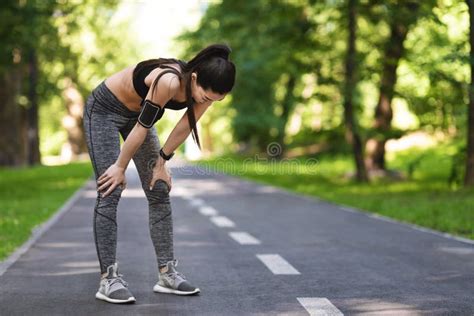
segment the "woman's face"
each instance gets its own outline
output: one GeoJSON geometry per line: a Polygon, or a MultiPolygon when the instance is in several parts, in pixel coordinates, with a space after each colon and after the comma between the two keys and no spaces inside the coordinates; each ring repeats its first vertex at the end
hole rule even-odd
{"type": "Polygon", "coordinates": [[[198,84],[197,83],[197,75],[194,71],[191,76],[191,81],[192,79],[191,86],[192,96],[197,103],[220,101],[226,96],[226,94],[222,94],[216,93],[209,89],[205,90],[198,84]]]}

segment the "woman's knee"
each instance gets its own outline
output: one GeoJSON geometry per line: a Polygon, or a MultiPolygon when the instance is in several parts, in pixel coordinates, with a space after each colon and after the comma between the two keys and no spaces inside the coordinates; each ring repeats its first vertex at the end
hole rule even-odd
{"type": "Polygon", "coordinates": [[[103,195],[106,191],[107,193],[108,188],[104,189],[100,194],[100,200],[99,205],[117,205],[121,197],[121,195],[123,191],[122,187],[119,185],[113,189],[108,195],[104,197],[103,195]]]}
{"type": "Polygon", "coordinates": [[[155,183],[151,191],[150,191],[148,187],[144,187],[146,194],[147,192],[147,197],[149,201],[149,202],[164,203],[169,203],[169,189],[167,184],[164,180],[158,179],[155,183]]]}

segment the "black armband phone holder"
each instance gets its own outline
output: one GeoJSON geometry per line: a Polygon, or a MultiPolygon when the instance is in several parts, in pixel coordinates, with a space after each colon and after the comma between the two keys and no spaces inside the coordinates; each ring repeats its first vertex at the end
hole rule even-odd
{"type": "Polygon", "coordinates": [[[144,100],[142,103],[142,108],[138,118],[138,122],[143,126],[146,128],[150,128],[163,116],[165,109],[159,105],[154,103],[149,100],[144,100]]]}

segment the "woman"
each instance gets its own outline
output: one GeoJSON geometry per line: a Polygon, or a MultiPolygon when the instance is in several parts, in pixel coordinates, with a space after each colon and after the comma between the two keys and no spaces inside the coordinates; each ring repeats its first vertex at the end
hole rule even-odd
{"type": "Polygon", "coordinates": [[[172,186],[171,177],[165,162],[173,157],[173,152],[183,143],[191,131],[194,139],[200,149],[200,142],[195,124],[213,102],[222,100],[233,88],[235,77],[235,65],[228,59],[231,49],[226,45],[214,44],[205,48],[187,63],[173,58],[163,58],[146,60],[112,75],[93,90],[86,103],[83,124],[89,152],[97,183],[98,193],[93,217],[94,237],[101,271],[100,286],[95,298],[114,303],[123,303],[136,301],[118,270],[116,259],[117,229],[116,215],[118,203],[122,192],[126,185],[125,171],[130,160],[134,160],[149,206],[149,228],[157,259],[159,280],[152,290],[156,292],[186,295],[200,293],[199,288],[191,285],[184,275],[176,270],[177,262],[173,255],[173,234],[171,210],[169,195],[172,186]],[[156,129],[152,127],[162,116],[165,109],[178,110],[188,108],[161,148],[156,129]],[[121,152],[119,134],[125,139],[121,152]]]}

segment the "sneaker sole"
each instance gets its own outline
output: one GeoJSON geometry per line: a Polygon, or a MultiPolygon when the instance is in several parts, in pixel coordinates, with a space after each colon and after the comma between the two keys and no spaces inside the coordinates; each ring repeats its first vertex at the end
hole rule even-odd
{"type": "Polygon", "coordinates": [[[129,298],[126,300],[113,299],[108,297],[103,294],[99,292],[97,292],[95,296],[98,299],[113,303],[132,303],[136,301],[136,300],[133,296],[129,298]]]}
{"type": "Polygon", "coordinates": [[[193,291],[189,292],[181,291],[168,288],[161,286],[158,284],[157,284],[153,287],[153,291],[155,292],[162,293],[167,293],[181,295],[191,295],[195,294],[200,293],[200,289],[198,288],[197,288],[193,291]]]}

